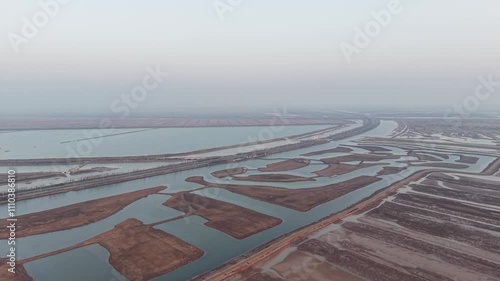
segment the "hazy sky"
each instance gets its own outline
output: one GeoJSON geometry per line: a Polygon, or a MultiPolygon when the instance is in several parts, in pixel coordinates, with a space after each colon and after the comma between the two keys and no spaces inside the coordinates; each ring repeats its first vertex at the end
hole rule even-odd
{"type": "MultiPolygon", "coordinates": [[[[372,37],[369,46],[355,45],[356,28],[364,29],[373,18],[372,12],[387,10],[390,0],[314,0],[310,1],[286,0],[220,0],[218,7],[223,10],[227,2],[235,4],[223,14],[222,22],[212,0],[176,0],[148,1],[126,0],[69,0],[44,21],[43,10],[39,3],[48,3],[56,0],[0,0],[0,81],[1,113],[8,114],[42,113],[46,112],[94,114],[109,113],[113,102],[143,83],[147,67],[157,65],[171,74],[156,88],[152,89],[136,110],[140,112],[161,108],[196,106],[223,106],[272,105],[302,106],[316,105],[337,107],[368,106],[418,106],[433,104],[450,107],[474,94],[479,76],[492,74],[495,81],[500,81],[500,2],[496,0],[401,0],[397,10],[401,10],[372,37]],[[342,41],[358,50],[348,62],[340,48],[342,41]],[[26,27],[25,17],[32,24],[34,15],[38,15],[38,31],[24,34],[26,27]]],[[[497,91],[480,106],[500,105],[500,86],[497,91]]]]}

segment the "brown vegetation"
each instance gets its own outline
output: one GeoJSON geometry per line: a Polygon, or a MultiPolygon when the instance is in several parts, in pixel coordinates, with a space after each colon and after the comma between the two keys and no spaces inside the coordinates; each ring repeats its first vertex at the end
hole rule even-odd
{"type": "Polygon", "coordinates": [[[259,171],[264,172],[288,171],[297,169],[308,166],[310,162],[310,160],[304,159],[289,159],[291,160],[287,160],[275,163],[269,164],[264,168],[259,168],[259,171]]]}
{"type": "Polygon", "coordinates": [[[377,175],[388,175],[397,174],[407,169],[406,167],[385,167],[380,171],[379,171],[377,175]]]}
{"type": "Polygon", "coordinates": [[[124,222],[114,227],[114,229],[100,235],[89,241],[90,244],[97,243],[103,246],[109,251],[111,255],[109,260],[112,266],[129,280],[134,281],[146,281],[164,275],[196,260],[203,256],[204,252],[195,246],[191,245],[172,235],[144,224],[136,219],[129,219],[124,222]]]}
{"type": "Polygon", "coordinates": [[[235,168],[217,171],[216,172],[212,172],[211,175],[218,178],[224,178],[236,175],[242,174],[246,172],[246,168],[240,167],[236,168],[235,168]]]}
{"type": "Polygon", "coordinates": [[[206,225],[239,239],[243,239],[273,227],[283,222],[279,219],[263,214],[232,204],[191,193],[185,192],[174,195],[164,204],[169,207],[191,215],[198,215],[208,220],[206,225]]]}

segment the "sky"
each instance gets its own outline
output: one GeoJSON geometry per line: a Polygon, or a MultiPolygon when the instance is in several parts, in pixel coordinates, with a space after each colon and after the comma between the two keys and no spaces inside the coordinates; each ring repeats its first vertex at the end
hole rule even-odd
{"type": "Polygon", "coordinates": [[[355,108],[379,107],[400,109],[433,106],[452,109],[455,104],[472,104],[475,111],[500,106],[500,86],[484,87],[481,99],[474,93],[481,83],[479,77],[500,82],[500,15],[500,2],[496,0],[399,0],[302,0],[165,0],[161,1],[113,0],[50,0],[24,1],[0,0],[0,115],[19,116],[38,114],[102,115],[115,114],[121,105],[127,104],[131,111],[142,114],[168,112],[177,108],[192,110],[203,108],[229,109],[264,106],[355,108]],[[148,79],[152,70],[162,73],[157,80],[148,79]],[[142,84],[149,80],[148,89],[142,84]]]}

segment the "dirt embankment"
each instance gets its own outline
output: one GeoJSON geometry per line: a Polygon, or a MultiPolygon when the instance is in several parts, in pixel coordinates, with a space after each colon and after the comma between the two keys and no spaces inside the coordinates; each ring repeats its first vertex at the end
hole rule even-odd
{"type": "Polygon", "coordinates": [[[304,167],[308,166],[310,164],[310,160],[304,159],[289,159],[291,160],[286,160],[281,162],[273,163],[266,166],[266,168],[259,168],[259,171],[264,172],[271,172],[286,171],[295,170],[304,167]]]}
{"type": "Polygon", "coordinates": [[[254,186],[223,184],[217,184],[206,182],[203,177],[192,177],[185,180],[210,187],[224,188],[229,191],[256,199],[262,201],[301,211],[306,212],[317,206],[330,201],[336,199],[353,191],[379,181],[382,179],[376,177],[362,176],[347,181],[321,187],[301,189],[290,189],[268,186],[254,186]]]}
{"type": "Polygon", "coordinates": [[[246,168],[242,167],[239,167],[237,168],[222,170],[211,173],[211,175],[217,178],[224,178],[233,176],[245,173],[246,172],[246,168]]]}
{"type": "MultiPolygon", "coordinates": [[[[154,194],[166,188],[161,186],[138,191],[76,204],[50,210],[18,216],[16,236],[17,238],[70,229],[82,226],[102,220],[118,212],[132,203],[140,199],[149,195],[154,194]]],[[[7,222],[2,220],[0,223],[0,239],[5,239],[9,236],[6,230],[7,222]]]]}
{"type": "Polygon", "coordinates": [[[361,164],[357,165],[341,164],[329,164],[327,168],[317,171],[314,173],[321,177],[331,177],[346,174],[357,170],[374,166],[381,165],[379,164],[361,164]]]}
{"type": "Polygon", "coordinates": [[[223,232],[238,239],[243,239],[278,225],[283,221],[279,219],[250,210],[236,205],[186,192],[187,193],[178,193],[172,196],[164,205],[178,210],[187,214],[197,215],[203,217],[209,221],[205,225],[223,232]]]}
{"type": "Polygon", "coordinates": [[[233,177],[234,180],[245,181],[267,182],[296,182],[311,181],[315,181],[315,180],[311,178],[292,175],[282,174],[260,174],[256,175],[252,175],[244,176],[233,177]]]}
{"type": "Polygon", "coordinates": [[[352,149],[345,147],[336,147],[338,148],[323,150],[306,153],[301,156],[315,156],[324,154],[335,153],[349,153],[353,151],[352,149]]]}
{"type": "Polygon", "coordinates": [[[112,230],[98,236],[88,242],[90,244],[98,243],[107,249],[111,255],[109,261],[113,267],[131,281],[144,281],[153,279],[173,271],[202,257],[204,252],[195,246],[191,245],[172,235],[144,224],[136,219],[129,219],[118,225],[112,230]]]}

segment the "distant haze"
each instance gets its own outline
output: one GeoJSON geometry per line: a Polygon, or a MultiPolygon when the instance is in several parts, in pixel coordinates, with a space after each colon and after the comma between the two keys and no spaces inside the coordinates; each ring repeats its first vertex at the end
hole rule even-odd
{"type": "MultiPolygon", "coordinates": [[[[54,114],[89,115],[111,114],[112,103],[143,83],[147,67],[159,66],[171,74],[135,108],[135,113],[164,112],[177,108],[211,108],[303,106],[342,108],[382,107],[399,109],[430,106],[448,108],[474,94],[480,76],[493,75],[495,81],[500,81],[500,2],[496,0],[413,0],[401,0],[402,13],[392,16],[392,20],[348,63],[340,47],[342,41],[354,46],[355,28],[362,28],[373,19],[372,12],[387,9],[389,0],[316,0],[312,1],[278,0],[245,0],[224,14],[224,22],[220,19],[212,0],[179,0],[149,1],[125,0],[70,0],[25,44],[19,45],[19,53],[15,52],[12,45],[12,33],[22,36],[23,17],[31,19],[41,9],[38,2],[50,2],[46,0],[1,1],[0,18],[0,79],[1,115],[54,114]]],[[[500,86],[490,97],[481,103],[479,110],[500,106],[500,86]]]]}

